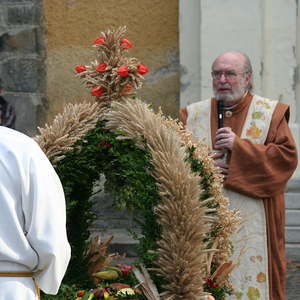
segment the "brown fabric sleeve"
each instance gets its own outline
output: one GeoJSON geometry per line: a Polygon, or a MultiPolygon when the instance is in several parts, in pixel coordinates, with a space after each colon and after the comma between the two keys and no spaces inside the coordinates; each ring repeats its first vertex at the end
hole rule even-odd
{"type": "Polygon", "coordinates": [[[185,106],[183,109],[182,107],[179,111],[179,120],[184,124],[182,125],[186,126],[186,124],[188,116],[187,108],[185,106]]]}
{"type": "Polygon", "coordinates": [[[227,188],[251,197],[264,198],[270,198],[284,192],[285,185],[295,169],[297,165],[297,153],[295,143],[293,139],[287,122],[289,111],[286,105],[279,103],[274,112],[268,135],[267,140],[265,145],[255,144],[248,140],[237,137],[234,144],[229,163],[229,174],[224,185],[227,188]]]}

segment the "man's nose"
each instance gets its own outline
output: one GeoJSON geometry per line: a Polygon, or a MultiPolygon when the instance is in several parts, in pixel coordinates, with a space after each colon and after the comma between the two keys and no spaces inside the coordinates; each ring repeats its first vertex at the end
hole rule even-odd
{"type": "Polygon", "coordinates": [[[222,82],[226,82],[227,80],[227,79],[224,73],[221,73],[221,75],[219,80],[222,84],[222,82]]]}

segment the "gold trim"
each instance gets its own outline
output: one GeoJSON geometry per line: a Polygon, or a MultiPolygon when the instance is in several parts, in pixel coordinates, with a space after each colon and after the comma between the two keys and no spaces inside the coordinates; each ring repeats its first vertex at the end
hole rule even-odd
{"type": "MultiPolygon", "coordinates": [[[[33,277],[34,273],[32,272],[0,272],[0,277],[33,277]]],[[[40,289],[33,278],[36,289],[36,299],[39,300],[40,300],[40,289]]]]}
{"type": "Polygon", "coordinates": [[[34,273],[32,272],[0,272],[0,277],[33,277],[34,273]]]}

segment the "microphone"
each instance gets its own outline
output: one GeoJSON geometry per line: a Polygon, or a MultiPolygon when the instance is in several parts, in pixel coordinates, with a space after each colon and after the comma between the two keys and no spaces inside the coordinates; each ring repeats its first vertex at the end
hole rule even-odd
{"type": "MultiPolygon", "coordinates": [[[[225,100],[221,99],[217,101],[217,113],[218,125],[218,129],[224,127],[224,101],[225,100]]],[[[228,151],[224,149],[222,152],[224,153],[223,157],[220,160],[224,162],[228,161],[227,160],[228,151]]]]}
{"type": "Polygon", "coordinates": [[[224,100],[221,99],[217,101],[217,113],[218,125],[218,129],[224,127],[224,100]]]}

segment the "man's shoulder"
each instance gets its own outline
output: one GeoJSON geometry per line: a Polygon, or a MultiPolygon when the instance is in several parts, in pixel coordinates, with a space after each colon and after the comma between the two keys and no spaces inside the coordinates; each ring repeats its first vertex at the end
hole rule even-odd
{"type": "Polygon", "coordinates": [[[273,104],[275,107],[273,113],[272,119],[275,119],[279,121],[283,119],[284,117],[288,122],[290,113],[289,106],[290,105],[281,102],[281,101],[264,97],[254,94],[253,93],[253,97],[252,101],[256,101],[258,104],[262,103],[268,106],[269,104],[273,104]]]}
{"type": "Polygon", "coordinates": [[[262,101],[267,103],[270,102],[276,102],[277,104],[278,105],[282,107],[288,108],[290,106],[287,104],[283,103],[279,100],[275,99],[262,96],[256,94],[252,94],[252,101],[258,101],[258,102],[262,101]]]}
{"type": "Polygon", "coordinates": [[[18,131],[2,126],[0,126],[0,146],[2,150],[6,149],[7,150],[20,153],[22,152],[26,152],[38,146],[37,145],[36,143],[33,139],[26,135],[18,131]]]}

